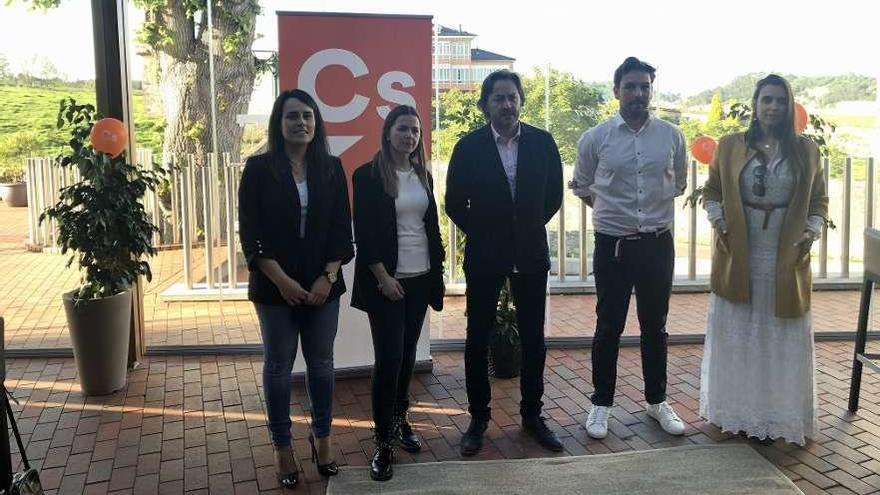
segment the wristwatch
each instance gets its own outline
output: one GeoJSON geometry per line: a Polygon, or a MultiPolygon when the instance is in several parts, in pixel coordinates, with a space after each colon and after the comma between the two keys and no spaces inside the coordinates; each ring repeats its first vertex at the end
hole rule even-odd
{"type": "Polygon", "coordinates": [[[326,271],[325,270],[324,275],[331,284],[334,284],[337,280],[337,272],[330,271],[326,271]]]}

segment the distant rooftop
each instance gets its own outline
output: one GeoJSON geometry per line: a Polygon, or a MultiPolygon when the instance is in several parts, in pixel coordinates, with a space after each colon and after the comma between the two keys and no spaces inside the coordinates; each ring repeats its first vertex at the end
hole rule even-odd
{"type": "Polygon", "coordinates": [[[455,36],[472,37],[476,37],[475,34],[464,31],[459,28],[458,30],[440,25],[440,31],[439,36],[455,36]]]}
{"type": "Polygon", "coordinates": [[[485,50],[479,49],[471,49],[471,61],[514,61],[517,59],[510,57],[506,56],[485,50]]]}

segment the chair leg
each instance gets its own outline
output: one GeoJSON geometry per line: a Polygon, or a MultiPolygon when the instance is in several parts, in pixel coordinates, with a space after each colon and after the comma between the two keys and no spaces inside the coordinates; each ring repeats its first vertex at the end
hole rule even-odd
{"type": "Polygon", "coordinates": [[[856,331],[856,337],[851,377],[851,384],[849,398],[848,410],[854,413],[858,410],[863,364],[859,359],[859,355],[864,354],[866,345],[868,321],[871,298],[874,284],[867,272],[863,281],[858,324],[856,331]]]}

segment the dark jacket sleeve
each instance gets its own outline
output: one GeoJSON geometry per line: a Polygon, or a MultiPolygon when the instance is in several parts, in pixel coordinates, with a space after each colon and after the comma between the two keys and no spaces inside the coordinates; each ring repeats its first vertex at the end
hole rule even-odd
{"type": "Polygon", "coordinates": [[[249,270],[254,271],[258,270],[255,260],[260,257],[264,258],[275,259],[275,254],[273,248],[268,242],[264,235],[263,221],[260,203],[261,191],[266,172],[266,164],[250,157],[246,162],[241,178],[238,192],[239,210],[238,215],[240,240],[249,270]]]}
{"type": "Polygon", "coordinates": [[[447,173],[447,180],[445,196],[445,207],[448,217],[467,235],[469,227],[469,201],[471,197],[470,185],[471,181],[469,177],[467,151],[463,149],[462,140],[455,145],[451,156],[447,173]]]}
{"type": "Polygon", "coordinates": [[[563,198],[563,187],[562,166],[560,154],[556,143],[552,136],[548,134],[547,137],[548,142],[547,144],[550,148],[550,157],[546,188],[544,210],[544,220],[545,224],[550,221],[555,214],[559,211],[563,198]]]}
{"type": "MultiPolygon", "coordinates": [[[[439,257],[441,261],[441,273],[445,272],[445,264],[446,252],[441,241],[439,244],[439,257]]],[[[427,227],[433,229],[436,236],[439,240],[441,237],[439,221],[439,211],[437,213],[434,224],[427,227]]],[[[434,194],[434,182],[432,174],[431,175],[430,170],[427,174],[429,189],[429,194],[434,194]]]]}
{"type": "Polygon", "coordinates": [[[343,264],[348,263],[354,255],[351,226],[352,221],[346,177],[340,160],[336,158],[333,177],[334,210],[331,219],[328,250],[326,259],[328,262],[339,261],[343,264]]]}
{"type": "Polygon", "coordinates": [[[355,171],[353,178],[354,228],[358,259],[367,267],[381,261],[380,256],[381,249],[378,245],[377,226],[377,213],[376,200],[372,193],[370,170],[371,164],[366,164],[355,171]]]}

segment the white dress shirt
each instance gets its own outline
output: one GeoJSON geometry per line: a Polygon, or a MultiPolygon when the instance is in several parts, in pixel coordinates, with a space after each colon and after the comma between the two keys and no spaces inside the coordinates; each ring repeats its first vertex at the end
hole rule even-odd
{"type": "Polygon", "coordinates": [[[643,232],[656,232],[670,227],[674,217],[674,197],[684,194],[687,178],[687,153],[684,135],[676,126],[652,115],[639,130],[629,128],[622,116],[618,115],[585,132],[578,141],[578,155],[572,186],[575,196],[592,198],[594,230],[607,235],[625,236],[643,232]]]}
{"type": "Polygon", "coordinates": [[[517,123],[517,130],[515,135],[509,139],[499,134],[490,123],[490,126],[501,160],[508,182],[511,193],[511,198],[515,200],[515,195],[516,173],[518,153],[518,145],[520,137],[521,126],[517,123]]]}

